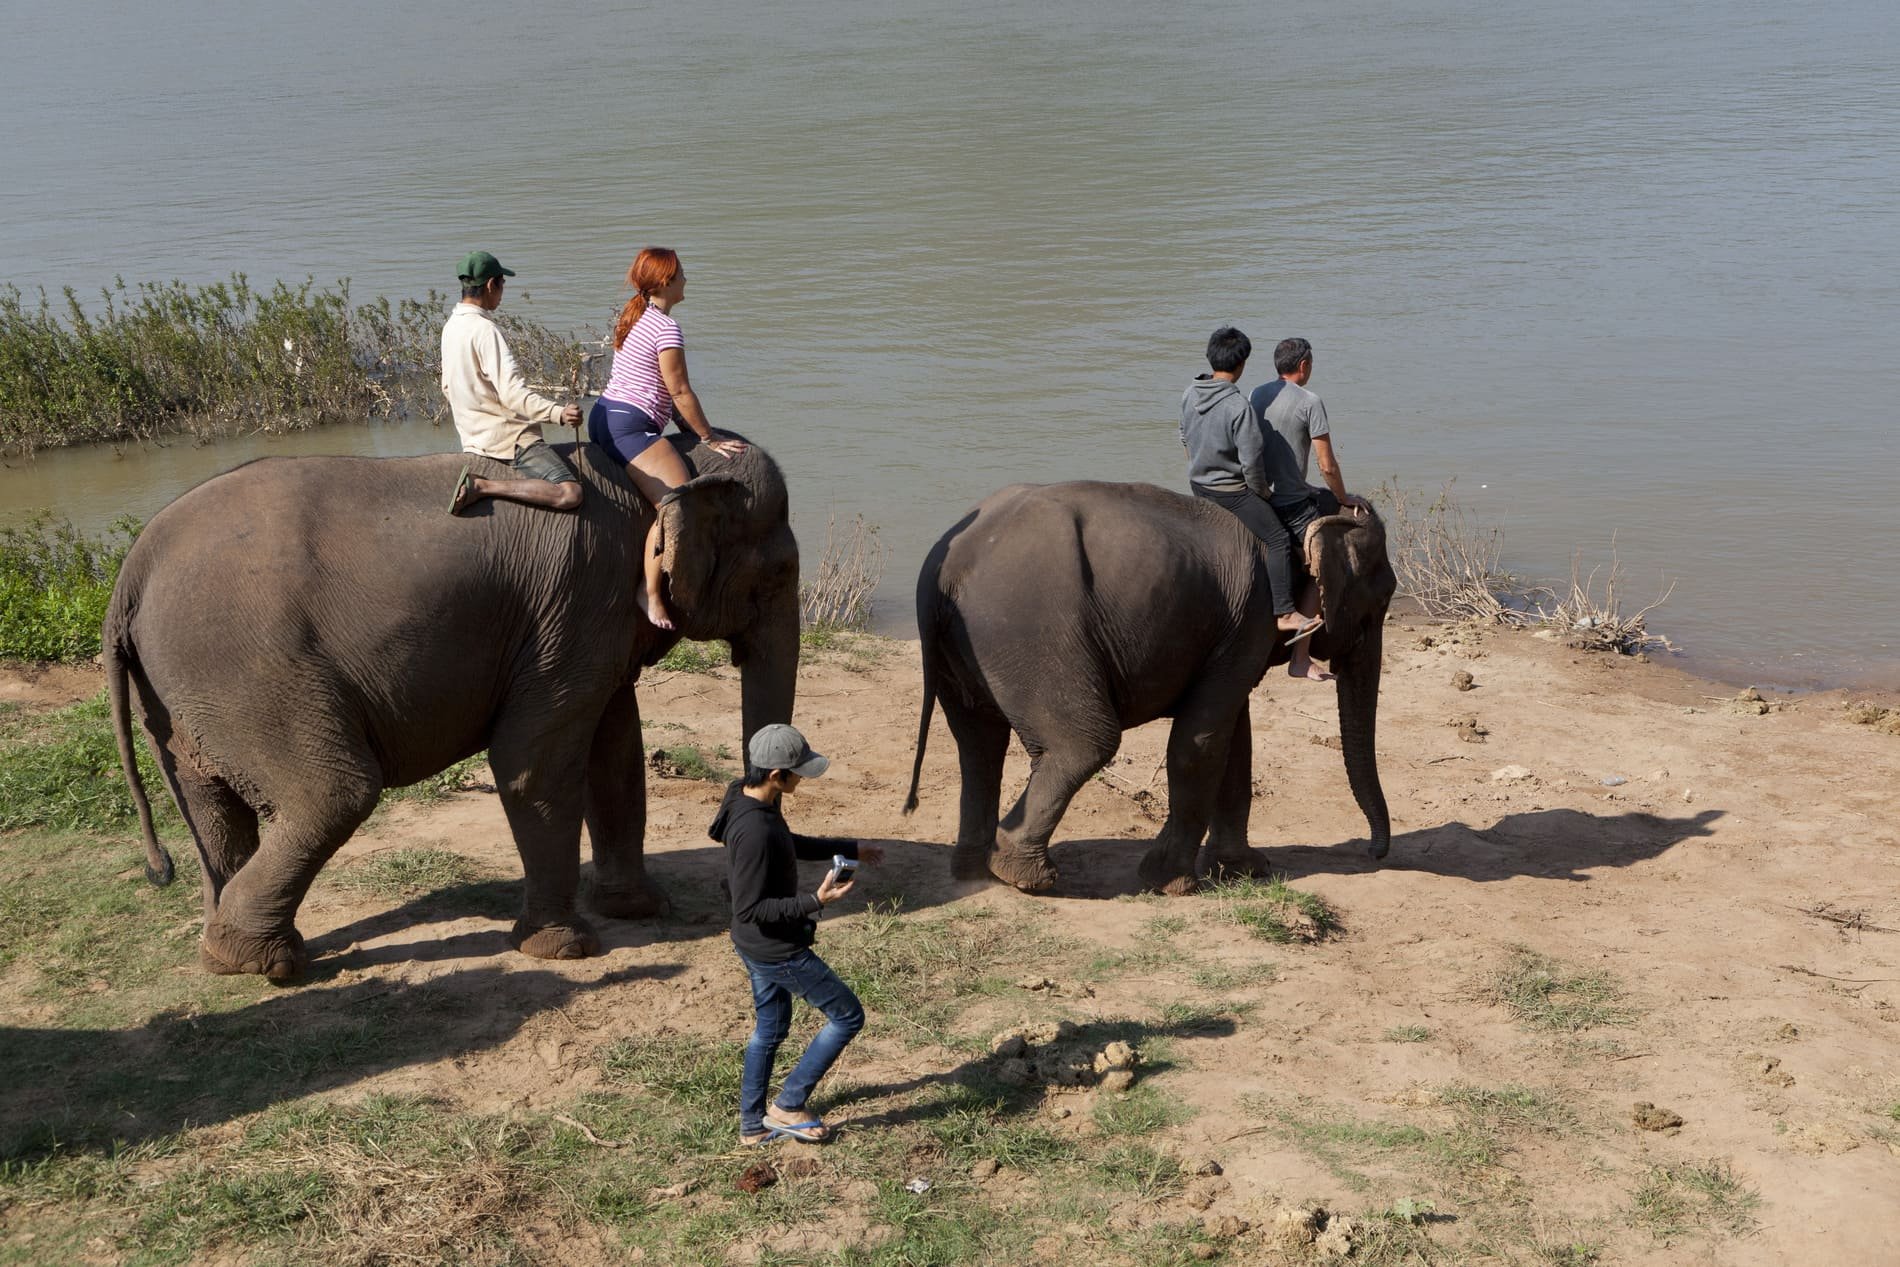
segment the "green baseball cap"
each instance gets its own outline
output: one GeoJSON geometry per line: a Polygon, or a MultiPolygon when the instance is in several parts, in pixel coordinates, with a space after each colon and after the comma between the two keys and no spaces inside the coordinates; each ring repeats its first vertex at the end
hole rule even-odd
{"type": "Polygon", "coordinates": [[[458,273],[459,281],[469,285],[479,285],[497,277],[511,277],[515,275],[514,270],[503,267],[494,255],[486,251],[475,251],[467,255],[461,263],[458,273]]]}

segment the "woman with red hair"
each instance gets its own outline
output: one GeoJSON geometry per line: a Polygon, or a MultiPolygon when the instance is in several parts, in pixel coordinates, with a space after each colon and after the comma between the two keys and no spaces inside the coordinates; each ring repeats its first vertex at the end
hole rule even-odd
{"type": "MultiPolygon", "coordinates": [[[[589,438],[623,464],[637,489],[657,508],[665,493],[690,478],[684,462],[671,444],[659,442],[667,422],[676,420],[715,451],[730,458],[745,451],[743,441],[717,438],[688,379],[682,332],[669,312],[684,299],[686,276],[675,251],[651,246],[640,250],[626,276],[636,292],[619,313],[614,332],[615,354],[608,384],[588,415],[589,438]]],[[[660,530],[657,515],[645,547],[644,571],[648,619],[662,630],[674,627],[661,592],[660,530]]]]}

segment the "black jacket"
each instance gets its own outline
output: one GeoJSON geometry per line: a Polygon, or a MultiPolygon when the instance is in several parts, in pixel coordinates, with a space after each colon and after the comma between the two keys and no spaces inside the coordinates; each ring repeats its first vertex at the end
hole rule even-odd
{"type": "Polygon", "coordinates": [[[767,805],[744,794],[742,781],[732,782],[707,833],[726,846],[732,913],[731,939],[740,954],[759,962],[783,962],[812,945],[815,938],[815,919],[821,907],[815,892],[799,892],[797,860],[828,861],[837,853],[855,859],[858,855],[856,841],[845,838],[810,837],[791,832],[778,805],[767,805]]]}

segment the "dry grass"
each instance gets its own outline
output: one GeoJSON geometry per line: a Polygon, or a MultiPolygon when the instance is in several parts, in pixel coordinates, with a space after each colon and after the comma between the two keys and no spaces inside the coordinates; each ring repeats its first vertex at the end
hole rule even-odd
{"type": "Polygon", "coordinates": [[[873,608],[873,597],[881,580],[888,554],[875,525],[867,524],[862,515],[854,516],[848,530],[841,530],[835,515],[828,521],[825,548],[812,582],[801,587],[801,624],[808,630],[863,630],[869,626],[873,608]]]}
{"type": "Polygon", "coordinates": [[[1673,592],[1674,582],[1668,582],[1655,600],[1632,613],[1623,613],[1622,572],[1613,537],[1610,562],[1584,570],[1580,552],[1574,558],[1567,592],[1524,583],[1502,567],[1502,529],[1481,526],[1453,499],[1451,482],[1431,501],[1391,479],[1383,482],[1373,496],[1384,508],[1390,558],[1402,592],[1429,617],[1453,621],[1474,621],[1516,628],[1544,625],[1562,633],[1567,644],[1577,648],[1634,654],[1650,646],[1669,647],[1668,640],[1647,630],[1647,618],[1673,592]]]}

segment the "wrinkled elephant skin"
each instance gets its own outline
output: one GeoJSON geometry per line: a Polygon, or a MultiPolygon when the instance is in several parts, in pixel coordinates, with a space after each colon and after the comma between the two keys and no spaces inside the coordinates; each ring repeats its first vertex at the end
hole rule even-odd
{"type": "MultiPolygon", "coordinates": [[[[580,510],[560,513],[492,499],[457,517],[443,511],[464,454],[380,460],[321,457],[260,460],[221,475],[183,495],[152,518],[125,559],[102,632],[114,724],[156,883],[170,880],[171,859],[157,843],[132,756],[133,706],[201,857],[205,924],[200,958],[209,970],[296,980],[309,959],[294,919],[314,875],[374,809],[383,790],[412,783],[486,748],[526,880],[514,944],[531,956],[566,960],[598,953],[599,936],[576,908],[581,822],[586,821],[596,868],[597,913],[616,919],[664,913],[668,899],[645,871],[645,767],[635,679],[681,637],[729,639],[743,676],[742,735],[791,715],[797,663],[797,561],[782,473],[757,446],[735,459],[673,439],[695,476],[663,503],[664,568],[678,632],[660,631],[642,615],[640,553],[655,513],[613,462],[594,446],[562,447],[585,485],[580,510]]],[[[516,478],[506,465],[474,458],[478,475],[516,478]]]]}
{"type": "MultiPolygon", "coordinates": [[[[917,606],[924,675],[924,698],[907,813],[916,803],[931,714],[940,701],[958,751],[962,793],[952,874],[964,880],[990,874],[1027,892],[1047,891],[1058,877],[1047,853],[1050,837],[1077,790],[1115,755],[1123,731],[1164,716],[1175,719],[1167,750],[1169,817],[1139,867],[1144,886],[1174,895],[1194,890],[1203,841],[1222,875],[1259,875],[1267,870],[1266,855],[1246,842],[1251,793],[1251,727],[1247,698],[1268,668],[1291,655],[1272,613],[1263,545],[1219,506],[1147,485],[1076,483],[1005,488],[977,506],[934,545],[918,578],[917,606]],[[1032,758],[1029,783],[1007,815],[1000,812],[1001,770],[1012,730],[1032,758]]],[[[1325,626],[1312,647],[1337,673],[1342,745],[1352,790],[1369,823],[1372,857],[1384,857],[1391,830],[1377,771],[1374,741],[1383,624],[1396,584],[1387,559],[1383,524],[1369,514],[1325,517],[1308,530],[1305,561],[1319,585],[1325,626]]]]}

